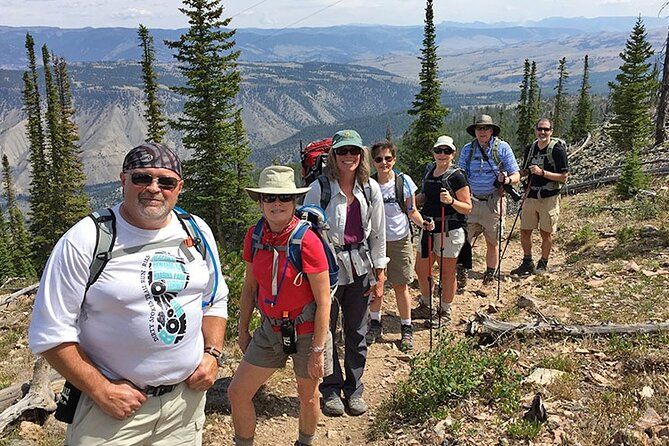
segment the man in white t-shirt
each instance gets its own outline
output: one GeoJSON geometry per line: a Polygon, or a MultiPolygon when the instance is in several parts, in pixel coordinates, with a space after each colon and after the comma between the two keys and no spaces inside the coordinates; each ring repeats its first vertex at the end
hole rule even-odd
{"type": "Polygon", "coordinates": [[[173,210],[183,186],[180,160],[171,150],[160,144],[146,143],[133,149],[126,155],[120,177],[123,190],[123,202],[111,209],[115,226],[115,237],[110,258],[95,281],[91,283],[92,264],[98,241],[97,222],[87,217],[75,224],[57,243],[45,267],[36,298],[29,334],[30,349],[43,356],[70,384],[68,407],[73,415],[64,443],[68,445],[201,444],[204,415],[205,391],[212,386],[217,377],[227,318],[227,287],[221,274],[219,259],[211,257],[216,245],[210,228],[199,218],[192,216],[194,221],[178,217],[173,210]],[[198,236],[214,249],[204,250],[185,228],[188,223],[202,231],[198,236]]]}

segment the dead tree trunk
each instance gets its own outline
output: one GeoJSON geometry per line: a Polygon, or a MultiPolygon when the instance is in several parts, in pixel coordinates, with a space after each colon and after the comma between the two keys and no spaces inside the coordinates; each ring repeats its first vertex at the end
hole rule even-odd
{"type": "Polygon", "coordinates": [[[469,323],[466,334],[480,337],[487,343],[491,341],[496,343],[509,336],[533,336],[562,335],[578,337],[593,335],[625,334],[642,333],[653,333],[663,331],[669,331],[669,323],[622,325],[613,324],[603,325],[565,325],[557,323],[543,322],[517,324],[496,320],[483,313],[477,313],[475,320],[469,323]]]}
{"type": "Polygon", "coordinates": [[[40,357],[36,360],[33,370],[33,376],[28,393],[19,401],[15,404],[9,407],[0,414],[0,435],[8,425],[18,419],[27,411],[35,411],[35,417],[45,419],[47,415],[56,409],[54,394],[50,387],[51,375],[51,367],[44,358],[40,357]]]}
{"type": "Polygon", "coordinates": [[[13,293],[6,295],[0,297],[0,306],[11,303],[13,300],[38,288],[39,284],[40,283],[36,283],[31,285],[13,293]]]}
{"type": "Polygon", "coordinates": [[[663,144],[666,139],[666,132],[665,128],[666,122],[667,103],[669,100],[669,30],[665,44],[665,53],[663,69],[663,74],[660,89],[660,94],[657,107],[655,127],[655,147],[663,144]]]}

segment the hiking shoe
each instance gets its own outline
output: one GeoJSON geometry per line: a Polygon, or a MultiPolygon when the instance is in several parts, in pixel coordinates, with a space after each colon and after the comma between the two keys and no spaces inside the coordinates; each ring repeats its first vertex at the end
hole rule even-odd
{"type": "Polygon", "coordinates": [[[521,276],[533,274],[535,273],[534,265],[531,259],[523,259],[522,263],[516,268],[510,271],[511,275],[521,276]]]}
{"type": "Polygon", "coordinates": [[[536,267],[534,271],[536,274],[542,274],[546,273],[548,268],[547,269],[548,260],[546,260],[542,258],[540,258],[536,265],[536,267]]]}
{"type": "Polygon", "coordinates": [[[401,325],[401,333],[400,348],[399,346],[400,351],[405,352],[414,348],[412,340],[413,334],[413,329],[411,325],[401,325]]]}
{"type": "Polygon", "coordinates": [[[435,312],[434,316],[430,319],[426,319],[424,324],[425,328],[436,328],[443,327],[449,324],[451,320],[451,307],[445,308],[440,312],[435,312]]]}
{"type": "Polygon", "coordinates": [[[487,269],[484,273],[483,275],[482,284],[484,286],[488,285],[494,282],[495,280],[495,271],[493,270],[487,269]]]}
{"type": "Polygon", "coordinates": [[[339,395],[336,394],[323,399],[323,414],[329,416],[342,416],[344,413],[344,405],[339,395]]]}
{"type": "Polygon", "coordinates": [[[434,311],[431,311],[430,308],[421,301],[419,301],[419,306],[411,310],[411,319],[429,319],[434,311]]]}
{"type": "Polygon", "coordinates": [[[301,441],[297,440],[296,441],[293,446],[310,446],[305,443],[299,442],[301,441]]]}
{"type": "Polygon", "coordinates": [[[350,415],[354,416],[358,416],[364,414],[368,410],[368,406],[366,402],[360,397],[350,397],[347,402],[350,415]]]}
{"type": "Polygon", "coordinates": [[[456,270],[457,288],[456,292],[459,294],[463,293],[467,284],[468,274],[468,270],[460,265],[458,265],[456,270]]]}
{"type": "Polygon", "coordinates": [[[382,326],[381,322],[373,319],[370,322],[369,328],[365,338],[366,338],[366,344],[369,346],[376,342],[381,338],[382,334],[382,326]]]}

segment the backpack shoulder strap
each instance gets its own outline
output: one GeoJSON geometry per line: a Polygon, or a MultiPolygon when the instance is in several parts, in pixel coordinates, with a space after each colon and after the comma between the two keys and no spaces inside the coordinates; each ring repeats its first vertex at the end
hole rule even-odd
{"type": "Polygon", "coordinates": [[[321,190],[320,202],[320,206],[322,209],[326,209],[331,199],[331,187],[329,179],[324,175],[319,175],[317,179],[319,183],[321,190]]]}
{"type": "Polygon", "coordinates": [[[264,219],[260,218],[254,227],[252,235],[251,246],[251,259],[252,261],[258,249],[262,249],[263,245],[261,241],[263,233],[264,219]]]}
{"type": "Polygon", "coordinates": [[[424,191],[425,193],[425,184],[429,176],[434,169],[435,168],[435,164],[436,163],[433,162],[426,164],[423,174],[421,188],[423,193],[424,191]]]}
{"type": "Polygon", "coordinates": [[[302,242],[306,233],[310,227],[310,223],[306,220],[300,220],[291,233],[288,240],[287,257],[293,266],[297,269],[298,273],[302,273],[303,271],[302,257],[301,252],[302,242]]]}
{"type": "Polygon", "coordinates": [[[206,259],[206,248],[204,244],[204,241],[200,235],[200,231],[198,226],[191,214],[181,208],[175,207],[173,210],[179,221],[182,227],[187,234],[193,245],[200,254],[205,261],[206,259]]]}
{"type": "Polygon", "coordinates": [[[501,139],[498,137],[494,137],[493,139],[492,152],[493,159],[495,163],[498,167],[502,164],[500,159],[499,152],[499,147],[501,143],[501,139]]]}
{"type": "Polygon", "coordinates": [[[407,209],[405,196],[404,191],[404,184],[406,180],[401,172],[395,172],[395,179],[394,183],[395,195],[396,200],[404,214],[407,214],[408,210],[407,209]]]}
{"type": "Polygon", "coordinates": [[[96,226],[96,245],[91,264],[89,267],[89,278],[86,285],[86,292],[90,287],[99,277],[110,258],[116,237],[116,221],[115,216],[110,207],[90,213],[88,217],[92,218],[96,226]]]}

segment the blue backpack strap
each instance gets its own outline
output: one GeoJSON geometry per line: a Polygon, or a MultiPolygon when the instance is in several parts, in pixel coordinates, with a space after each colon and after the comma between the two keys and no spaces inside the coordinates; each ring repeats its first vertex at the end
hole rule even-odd
{"type": "Polygon", "coordinates": [[[206,260],[207,250],[205,246],[205,241],[204,241],[198,226],[190,213],[176,206],[173,210],[179,221],[182,227],[187,234],[190,240],[192,240],[193,245],[200,254],[204,260],[206,260]]]}
{"type": "Polygon", "coordinates": [[[264,219],[260,218],[254,227],[252,235],[251,246],[251,259],[252,261],[258,249],[262,249],[264,245],[261,243],[262,235],[263,235],[264,219]]]}
{"type": "Polygon", "coordinates": [[[199,240],[199,243],[204,246],[204,255],[198,248],[198,250],[203,256],[203,260],[206,260],[206,254],[210,255],[210,259],[214,272],[214,282],[211,295],[208,301],[202,303],[202,308],[212,305],[218,289],[218,277],[220,272],[220,268],[217,264],[216,257],[213,252],[202,232],[192,215],[180,208],[175,206],[174,211],[189,236],[194,240],[199,240]],[[188,227],[192,228],[193,232],[189,231],[188,227]],[[185,224],[186,220],[190,225],[185,224]]]}
{"type": "Polygon", "coordinates": [[[91,264],[89,267],[89,278],[86,285],[86,292],[92,284],[96,282],[110,258],[116,238],[116,222],[115,215],[109,207],[89,214],[89,216],[94,222],[96,226],[96,245],[91,264]]]}
{"type": "Polygon", "coordinates": [[[301,275],[303,272],[303,268],[301,250],[302,242],[307,231],[310,227],[310,223],[305,220],[300,220],[289,236],[287,252],[287,258],[301,275]]]}
{"type": "Polygon", "coordinates": [[[329,179],[324,175],[320,175],[317,179],[319,183],[321,190],[320,202],[320,206],[322,209],[326,209],[331,199],[331,188],[329,179]]]}

